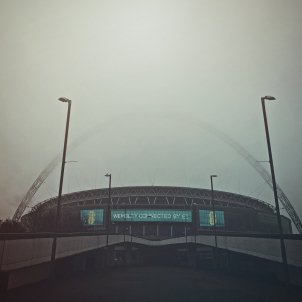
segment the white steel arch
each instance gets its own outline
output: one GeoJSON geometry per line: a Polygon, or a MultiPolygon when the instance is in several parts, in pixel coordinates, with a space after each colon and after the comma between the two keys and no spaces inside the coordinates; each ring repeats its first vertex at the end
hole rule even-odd
{"type": "MultiPolygon", "coordinates": [[[[203,128],[210,133],[225,143],[233,149],[249,163],[253,167],[269,186],[272,190],[273,186],[272,183],[271,176],[263,166],[243,147],[237,142],[225,133],[204,122],[199,121],[203,128]]],[[[18,207],[13,216],[13,220],[20,220],[20,219],[26,208],[30,203],[33,197],[37,191],[46,179],[61,161],[61,154],[58,154],[47,166],[41,173],[34,182],[29,189],[20,203],[18,207]]],[[[295,226],[300,234],[302,234],[302,225],[301,221],[299,217],[286,195],[278,184],[277,185],[278,197],[281,203],[290,217],[295,226]]],[[[69,153],[74,149],[92,136],[96,134],[99,127],[88,132],[77,139],[69,146],[68,153],[69,153]]]]}

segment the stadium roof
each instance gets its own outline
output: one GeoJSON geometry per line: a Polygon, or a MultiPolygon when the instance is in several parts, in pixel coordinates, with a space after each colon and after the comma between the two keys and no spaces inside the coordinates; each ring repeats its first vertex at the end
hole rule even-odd
{"type": "MultiPolygon", "coordinates": [[[[204,206],[211,206],[211,190],[207,189],[184,187],[162,186],[128,186],[126,187],[117,187],[111,188],[111,204],[116,206],[120,205],[143,206],[176,206],[191,207],[195,205],[204,206]]],[[[215,205],[219,207],[245,207],[272,213],[275,210],[273,206],[261,200],[255,198],[233,193],[214,190],[214,195],[215,205]]],[[[108,202],[108,188],[103,188],[101,189],[97,189],[74,192],[62,196],[62,204],[64,207],[69,206],[91,206],[106,205],[108,202]]],[[[44,201],[38,204],[37,207],[52,207],[58,198],[56,197],[44,201]]]]}

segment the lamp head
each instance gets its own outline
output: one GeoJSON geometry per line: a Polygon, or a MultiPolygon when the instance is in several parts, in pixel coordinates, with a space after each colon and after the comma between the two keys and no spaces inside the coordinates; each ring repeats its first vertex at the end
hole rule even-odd
{"type": "Polygon", "coordinates": [[[217,177],[219,176],[217,175],[211,175],[210,177],[212,178],[217,177]]]}
{"type": "Polygon", "coordinates": [[[269,100],[276,100],[276,98],[272,96],[267,95],[267,96],[262,97],[262,99],[263,99],[266,100],[264,99],[269,100]]]}
{"type": "Polygon", "coordinates": [[[57,99],[62,102],[66,102],[71,103],[71,100],[65,97],[61,97],[57,99]]]}
{"type": "Polygon", "coordinates": [[[107,173],[106,172],[105,177],[111,177],[111,174],[107,173]]]}

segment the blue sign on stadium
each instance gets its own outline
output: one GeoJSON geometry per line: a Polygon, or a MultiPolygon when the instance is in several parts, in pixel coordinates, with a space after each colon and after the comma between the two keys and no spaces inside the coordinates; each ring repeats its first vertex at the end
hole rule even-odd
{"type": "MultiPolygon", "coordinates": [[[[205,227],[214,227],[214,218],[213,211],[209,210],[199,210],[199,220],[200,224],[198,225],[205,227]]],[[[224,227],[225,225],[224,215],[224,211],[218,211],[220,210],[216,211],[215,212],[215,217],[216,227],[224,227]]]]}
{"type": "Polygon", "coordinates": [[[103,224],[103,214],[104,210],[102,209],[82,209],[84,210],[80,210],[81,222],[82,220],[83,225],[88,226],[104,225],[103,224]]]}
{"type": "Polygon", "coordinates": [[[135,209],[131,210],[127,209],[120,209],[118,210],[111,210],[111,221],[116,222],[179,222],[183,223],[192,222],[192,212],[185,210],[169,210],[159,209],[141,210],[135,209]]]}

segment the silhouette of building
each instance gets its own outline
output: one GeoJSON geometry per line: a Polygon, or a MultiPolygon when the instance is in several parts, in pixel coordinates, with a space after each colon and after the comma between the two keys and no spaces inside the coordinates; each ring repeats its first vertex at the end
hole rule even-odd
{"type": "MultiPolygon", "coordinates": [[[[271,233],[278,233],[277,221],[273,206],[261,200],[238,194],[214,190],[214,212],[211,200],[211,190],[195,188],[162,186],[135,186],[133,187],[116,187],[111,189],[111,201],[108,208],[109,195],[108,188],[81,191],[62,195],[62,208],[61,223],[62,231],[105,231],[107,226],[106,217],[106,210],[110,210],[109,233],[130,234],[137,236],[160,238],[190,235],[195,233],[206,232],[271,233]]],[[[51,198],[36,205],[32,211],[21,218],[27,224],[31,221],[37,230],[50,231],[53,226],[50,216],[55,213],[57,198],[51,198]],[[39,224],[44,224],[43,229],[39,228],[39,224]]],[[[282,216],[282,221],[284,233],[292,233],[291,222],[287,217],[282,216]]]]}

